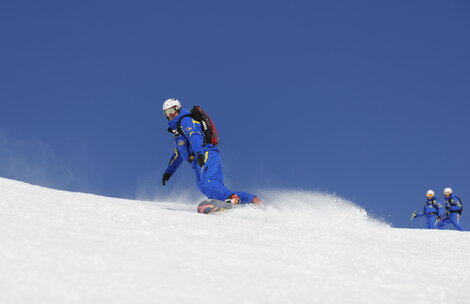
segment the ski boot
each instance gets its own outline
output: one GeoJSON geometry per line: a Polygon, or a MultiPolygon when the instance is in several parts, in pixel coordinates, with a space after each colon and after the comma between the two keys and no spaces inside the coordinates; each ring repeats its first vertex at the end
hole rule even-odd
{"type": "Polygon", "coordinates": [[[230,203],[234,205],[236,205],[241,203],[241,201],[237,194],[232,194],[232,195],[228,197],[225,201],[226,202],[230,203]]]}
{"type": "Polygon", "coordinates": [[[262,204],[262,200],[260,198],[256,197],[255,196],[249,204],[256,206],[258,206],[262,204]]]}

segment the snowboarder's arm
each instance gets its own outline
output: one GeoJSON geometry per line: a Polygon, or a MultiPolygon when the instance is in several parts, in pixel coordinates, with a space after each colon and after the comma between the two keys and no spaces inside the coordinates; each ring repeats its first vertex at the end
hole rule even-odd
{"type": "Polygon", "coordinates": [[[461,209],[462,207],[462,205],[458,199],[453,199],[453,197],[450,201],[450,207],[449,211],[457,211],[461,209]]]}
{"type": "Polygon", "coordinates": [[[181,128],[184,134],[189,141],[191,146],[192,151],[197,155],[203,152],[203,146],[204,136],[202,132],[201,125],[198,121],[196,121],[191,117],[186,117],[181,120],[181,128]]]}
{"type": "Polygon", "coordinates": [[[427,206],[424,207],[422,212],[416,213],[416,216],[414,217],[420,217],[425,215],[426,207],[427,206]]]}
{"type": "Polygon", "coordinates": [[[444,217],[444,216],[446,212],[446,210],[443,205],[436,200],[435,201],[435,206],[437,207],[438,217],[440,218],[444,217]]]}
{"type": "Polygon", "coordinates": [[[166,173],[172,174],[178,169],[181,164],[183,160],[181,156],[179,154],[176,148],[171,158],[167,168],[165,172],[166,173]]]}

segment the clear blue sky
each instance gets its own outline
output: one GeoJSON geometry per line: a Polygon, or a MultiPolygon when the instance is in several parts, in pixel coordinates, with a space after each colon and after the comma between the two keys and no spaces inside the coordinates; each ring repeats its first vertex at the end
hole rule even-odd
{"type": "MultiPolygon", "coordinates": [[[[238,190],[255,191],[259,188],[279,188],[328,191],[352,200],[374,214],[400,227],[424,227],[423,219],[408,224],[411,211],[422,208],[425,190],[432,188],[441,196],[442,188],[450,186],[470,207],[470,3],[466,1],[108,1],[21,1],[5,0],[0,2],[0,176],[22,180],[63,189],[132,198],[139,193],[162,196],[189,188],[195,190],[194,175],[186,164],[173,178],[168,187],[162,188],[159,181],[173,150],[161,107],[163,100],[170,97],[180,98],[184,106],[202,105],[214,119],[221,137],[220,146],[228,187],[238,190]]],[[[470,230],[470,212],[464,212],[463,223],[470,230]]]]}

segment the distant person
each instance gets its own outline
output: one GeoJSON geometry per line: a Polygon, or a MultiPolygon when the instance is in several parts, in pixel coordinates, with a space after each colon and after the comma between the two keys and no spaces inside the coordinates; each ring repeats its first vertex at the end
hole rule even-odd
{"type": "Polygon", "coordinates": [[[460,224],[460,217],[462,213],[463,208],[462,207],[462,203],[461,199],[453,194],[453,190],[450,188],[445,188],[443,192],[446,202],[446,214],[445,218],[441,220],[438,224],[438,229],[444,230],[445,225],[449,224],[453,224],[457,230],[464,231],[464,230],[460,224]]]}
{"type": "Polygon", "coordinates": [[[442,204],[438,202],[435,196],[435,192],[432,190],[428,190],[426,193],[427,200],[424,205],[423,211],[418,213],[415,210],[412,215],[412,219],[418,217],[425,216],[426,222],[426,228],[431,229],[436,229],[436,222],[440,219],[445,216],[445,210],[442,204]]]}
{"type": "Polygon", "coordinates": [[[261,200],[254,195],[249,193],[232,191],[225,187],[223,180],[222,166],[219,151],[213,143],[205,141],[205,135],[201,127],[201,122],[194,119],[192,113],[182,107],[178,99],[170,98],[163,103],[163,112],[168,121],[169,127],[169,131],[173,134],[175,142],[175,150],[165,171],[162,178],[162,185],[166,183],[179,167],[184,160],[189,162],[195,173],[196,177],[197,185],[200,191],[210,199],[215,199],[228,202],[232,204],[253,204],[257,205],[261,204],[261,200]]]}

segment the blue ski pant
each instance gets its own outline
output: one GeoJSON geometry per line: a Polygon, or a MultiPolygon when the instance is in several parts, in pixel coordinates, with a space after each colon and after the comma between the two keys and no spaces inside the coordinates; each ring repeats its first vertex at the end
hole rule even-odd
{"type": "Polygon", "coordinates": [[[429,215],[431,216],[426,216],[426,228],[429,229],[437,229],[436,222],[437,216],[435,215],[429,215]]]}
{"type": "Polygon", "coordinates": [[[224,186],[221,159],[218,151],[213,150],[209,150],[205,152],[205,163],[203,167],[199,166],[197,160],[194,160],[191,165],[195,172],[196,176],[197,185],[200,191],[210,199],[215,199],[223,201],[233,194],[238,194],[242,204],[246,204],[251,202],[255,196],[255,195],[249,193],[230,190],[224,186]]]}
{"type": "Polygon", "coordinates": [[[443,230],[444,230],[445,225],[449,224],[453,224],[456,229],[461,231],[465,231],[464,230],[460,223],[460,215],[456,212],[455,212],[447,215],[444,220],[443,220],[437,225],[438,229],[443,230]]]}

